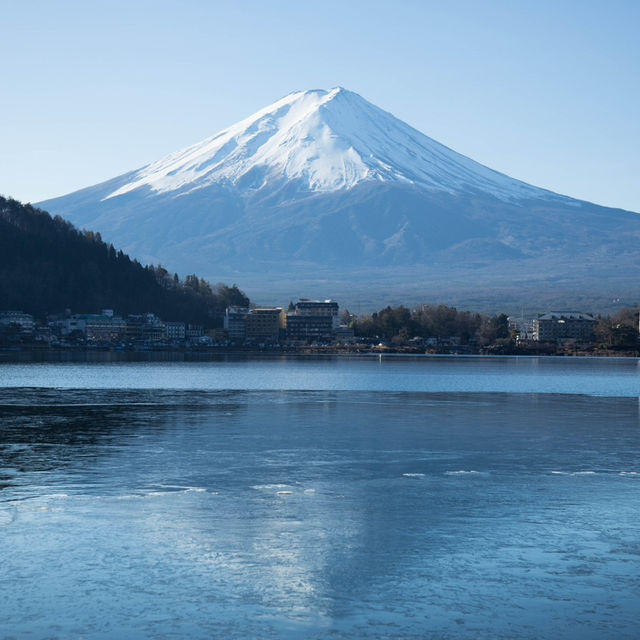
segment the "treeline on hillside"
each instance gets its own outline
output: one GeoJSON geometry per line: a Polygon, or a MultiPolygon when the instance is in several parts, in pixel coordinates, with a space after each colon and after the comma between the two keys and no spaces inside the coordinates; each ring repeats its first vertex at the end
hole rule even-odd
{"type": "Polygon", "coordinates": [[[596,342],[603,347],[613,349],[621,349],[638,347],[639,312],[639,308],[623,308],[611,316],[599,316],[594,332],[596,342]]]}
{"type": "Polygon", "coordinates": [[[384,309],[369,316],[362,316],[353,321],[352,325],[357,336],[390,341],[396,344],[404,344],[412,338],[419,337],[424,339],[457,337],[460,345],[472,342],[481,345],[491,344],[499,340],[509,338],[508,320],[506,315],[502,314],[492,317],[467,311],[458,311],[455,307],[423,305],[416,309],[411,310],[403,306],[393,308],[389,306],[384,309]]]}
{"type": "Polygon", "coordinates": [[[0,308],[21,310],[38,316],[65,311],[95,313],[104,308],[111,308],[122,314],[152,312],[166,320],[182,321],[214,326],[218,324],[225,308],[230,305],[248,306],[250,300],[236,286],[212,285],[192,274],[183,280],[159,266],[144,266],[102,240],[99,233],[79,230],[59,216],[51,217],[48,213],[17,201],[0,196],[0,308]]]}
{"type": "MultiPolygon", "coordinates": [[[[350,322],[356,336],[387,341],[396,346],[406,345],[411,339],[419,337],[424,339],[435,338],[439,340],[455,337],[458,344],[464,345],[472,343],[480,347],[491,345],[506,345],[516,338],[509,332],[508,319],[505,314],[490,316],[464,311],[442,305],[424,305],[412,310],[402,306],[386,308],[369,316],[353,317],[346,310],[342,315],[342,321],[350,322]]],[[[593,344],[598,347],[613,350],[638,349],[639,308],[623,308],[611,316],[598,316],[594,331],[593,344]]]]}

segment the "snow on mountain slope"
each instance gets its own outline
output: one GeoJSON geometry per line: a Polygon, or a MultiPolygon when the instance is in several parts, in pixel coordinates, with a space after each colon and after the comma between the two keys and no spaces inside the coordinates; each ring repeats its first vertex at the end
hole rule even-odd
{"type": "Polygon", "coordinates": [[[351,188],[364,181],[372,181],[414,184],[431,190],[452,193],[480,191],[505,201],[515,201],[533,198],[556,199],[560,196],[524,183],[492,170],[440,144],[365,100],[357,94],[341,88],[293,93],[212,137],[161,159],[139,170],[123,184],[108,194],[104,199],[114,198],[148,186],[152,193],[180,195],[218,184],[248,194],[271,191],[286,183],[296,183],[299,190],[313,192],[329,192],[351,188]]]}
{"type": "Polygon", "coordinates": [[[536,188],[494,171],[442,145],[351,92],[338,88],[293,93],[215,136],[139,169],[39,205],[83,228],[99,231],[104,239],[146,263],[160,263],[182,274],[196,273],[208,279],[241,283],[251,296],[284,295],[352,297],[357,289],[371,300],[400,291],[426,300],[427,293],[471,291],[470,305],[478,292],[501,301],[506,288],[525,301],[543,289],[569,291],[577,301],[583,291],[599,289],[605,297],[638,288],[633,276],[640,266],[640,215],[609,209],[536,188]]]}

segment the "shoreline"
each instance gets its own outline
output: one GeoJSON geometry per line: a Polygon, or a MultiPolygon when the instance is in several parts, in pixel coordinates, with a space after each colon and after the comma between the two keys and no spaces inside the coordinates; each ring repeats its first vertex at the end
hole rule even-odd
{"type": "Polygon", "coordinates": [[[487,350],[472,351],[467,349],[426,350],[402,348],[378,347],[368,348],[362,345],[343,347],[288,347],[257,349],[247,348],[214,347],[193,349],[183,348],[154,348],[135,350],[125,350],[105,348],[68,348],[62,349],[0,348],[0,364],[75,363],[176,362],[201,362],[231,359],[252,359],[292,357],[296,358],[343,357],[373,357],[446,358],[450,357],[491,358],[502,357],[517,358],[555,357],[562,358],[605,358],[636,359],[640,358],[640,350],[614,350],[596,349],[592,350],[568,349],[512,350],[506,353],[487,350]]]}

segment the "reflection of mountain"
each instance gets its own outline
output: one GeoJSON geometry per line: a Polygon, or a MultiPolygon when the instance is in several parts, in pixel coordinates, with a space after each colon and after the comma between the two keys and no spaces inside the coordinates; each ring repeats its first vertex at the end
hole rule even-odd
{"type": "Polygon", "coordinates": [[[637,247],[640,240],[640,215],[579,201],[528,185],[489,169],[445,147],[347,90],[295,92],[218,134],[149,165],[106,182],[44,203],[44,207],[71,220],[75,224],[96,230],[143,261],[164,264],[172,270],[202,273],[205,277],[237,281],[252,294],[262,296],[303,294],[376,299],[391,292],[415,298],[444,294],[470,299],[480,287],[488,298],[524,298],[544,286],[577,297],[571,288],[602,294],[631,291],[635,282],[628,274],[640,265],[637,247]]]}
{"type": "MultiPolygon", "coordinates": [[[[0,464],[16,476],[0,494],[0,555],[4,618],[0,623],[26,637],[35,620],[55,621],[57,636],[91,636],[99,626],[105,637],[214,637],[243,638],[422,638],[427,631],[439,637],[545,637],[549,620],[562,606],[563,638],[574,638],[575,628],[597,625],[606,637],[634,638],[638,606],[634,599],[636,547],[628,542],[637,530],[637,494],[632,470],[637,458],[637,399],[554,394],[436,394],[344,391],[309,392],[61,390],[1,389],[0,464]],[[597,612],[603,596],[616,605],[616,616],[597,612]]],[[[358,360],[332,363],[334,375],[380,376],[382,363],[358,360]]],[[[584,367],[542,363],[512,366],[515,375],[529,377],[535,367],[560,369],[578,383],[584,367]]],[[[425,374],[420,364],[393,358],[382,373],[393,378],[425,374]]],[[[221,361],[215,364],[241,377],[243,367],[260,366],[260,362],[221,361]]],[[[619,375],[630,366],[619,362],[600,366],[600,374],[619,375]]],[[[447,359],[447,371],[469,369],[470,359],[447,359]]],[[[291,380],[307,368],[287,360],[291,380]]],[[[119,368],[124,379],[132,374],[125,364],[119,368]]],[[[486,362],[472,367],[488,373],[486,362]]],[[[208,375],[200,371],[203,388],[208,375]]]]}

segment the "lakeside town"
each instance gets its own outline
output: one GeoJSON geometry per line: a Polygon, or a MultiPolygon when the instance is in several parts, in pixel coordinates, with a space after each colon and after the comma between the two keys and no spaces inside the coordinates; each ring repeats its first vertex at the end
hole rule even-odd
{"type": "Polygon", "coordinates": [[[422,305],[410,310],[404,307],[388,308],[368,316],[356,316],[333,300],[312,300],[303,298],[285,308],[228,306],[221,318],[216,318],[213,327],[163,319],[153,313],[121,315],[112,309],[104,309],[99,313],[64,313],[38,318],[31,314],[15,310],[0,311],[0,351],[102,350],[113,351],[258,351],[316,353],[496,354],[501,355],[611,355],[636,356],[640,354],[640,328],[637,309],[623,310],[612,318],[603,318],[581,312],[547,312],[529,320],[502,314],[492,317],[458,311],[451,307],[422,305]]]}

